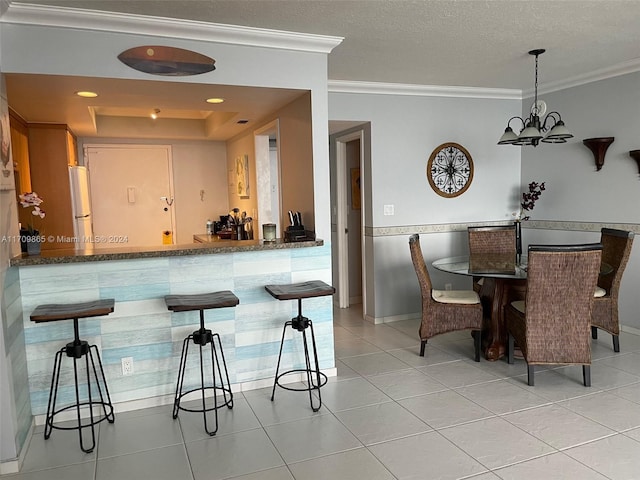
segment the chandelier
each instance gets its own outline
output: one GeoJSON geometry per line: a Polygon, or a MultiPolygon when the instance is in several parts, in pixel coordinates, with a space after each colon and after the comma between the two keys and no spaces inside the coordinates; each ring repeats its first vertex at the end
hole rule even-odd
{"type": "Polygon", "coordinates": [[[546,112],[546,104],[542,101],[538,101],[538,56],[545,52],[545,49],[535,49],[528,52],[531,55],[535,55],[535,77],[534,100],[529,116],[526,120],[518,116],[511,117],[504,132],[497,145],[528,145],[537,146],[540,141],[547,143],[566,143],[567,139],[573,137],[562,120],[560,115],[557,111],[553,111],[546,115],[543,122],[540,117],[546,112]],[[513,120],[519,120],[522,127],[518,136],[513,130],[510,125],[513,120]]]}

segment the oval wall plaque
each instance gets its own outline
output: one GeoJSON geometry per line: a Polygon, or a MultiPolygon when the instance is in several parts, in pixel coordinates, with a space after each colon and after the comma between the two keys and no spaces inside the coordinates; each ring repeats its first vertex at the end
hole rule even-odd
{"type": "Polygon", "coordinates": [[[174,47],[160,46],[139,46],[125,51],[118,55],[118,59],[128,66],[138,71],[155,75],[172,76],[182,76],[197,75],[215,70],[215,60],[207,56],[191,51],[174,47]]]}

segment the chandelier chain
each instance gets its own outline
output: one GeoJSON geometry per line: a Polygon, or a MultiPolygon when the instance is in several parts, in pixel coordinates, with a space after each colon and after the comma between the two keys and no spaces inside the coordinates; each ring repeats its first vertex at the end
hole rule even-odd
{"type": "Polygon", "coordinates": [[[534,104],[536,111],[536,117],[537,115],[537,104],[538,106],[537,100],[538,100],[537,96],[538,84],[538,54],[536,54],[535,57],[535,74],[534,95],[534,104]]]}

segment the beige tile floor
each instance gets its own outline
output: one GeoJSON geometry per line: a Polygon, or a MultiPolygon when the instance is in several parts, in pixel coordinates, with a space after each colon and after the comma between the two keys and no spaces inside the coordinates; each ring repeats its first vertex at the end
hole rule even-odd
{"type": "Polygon", "coordinates": [[[270,388],[236,394],[234,409],[220,411],[220,430],[215,438],[205,435],[200,414],[183,412],[173,421],[170,407],[159,407],[117,414],[115,425],[101,423],[97,448],[91,455],[80,452],[75,432],[55,431],[47,442],[38,429],[31,441],[21,473],[5,477],[14,480],[140,480],[207,480],[232,478],[246,480],[471,479],[475,480],[640,479],[640,337],[625,332],[621,337],[621,354],[613,353],[610,336],[603,333],[593,344],[592,388],[582,387],[582,368],[571,366],[536,370],[536,387],[527,387],[524,361],[509,365],[505,362],[472,361],[473,342],[468,332],[448,333],[430,341],[424,358],[418,357],[417,319],[375,326],[362,321],[359,307],[334,312],[337,375],[322,388],[323,408],[315,414],[309,409],[307,394],[278,389],[274,403],[270,401],[270,388]]]}

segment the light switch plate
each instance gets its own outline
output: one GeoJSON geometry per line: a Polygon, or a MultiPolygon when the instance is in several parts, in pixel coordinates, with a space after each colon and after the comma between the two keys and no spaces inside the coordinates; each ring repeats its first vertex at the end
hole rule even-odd
{"type": "Polygon", "coordinates": [[[383,212],[384,215],[386,216],[390,216],[394,215],[394,205],[392,204],[388,205],[384,205],[383,212]]]}

